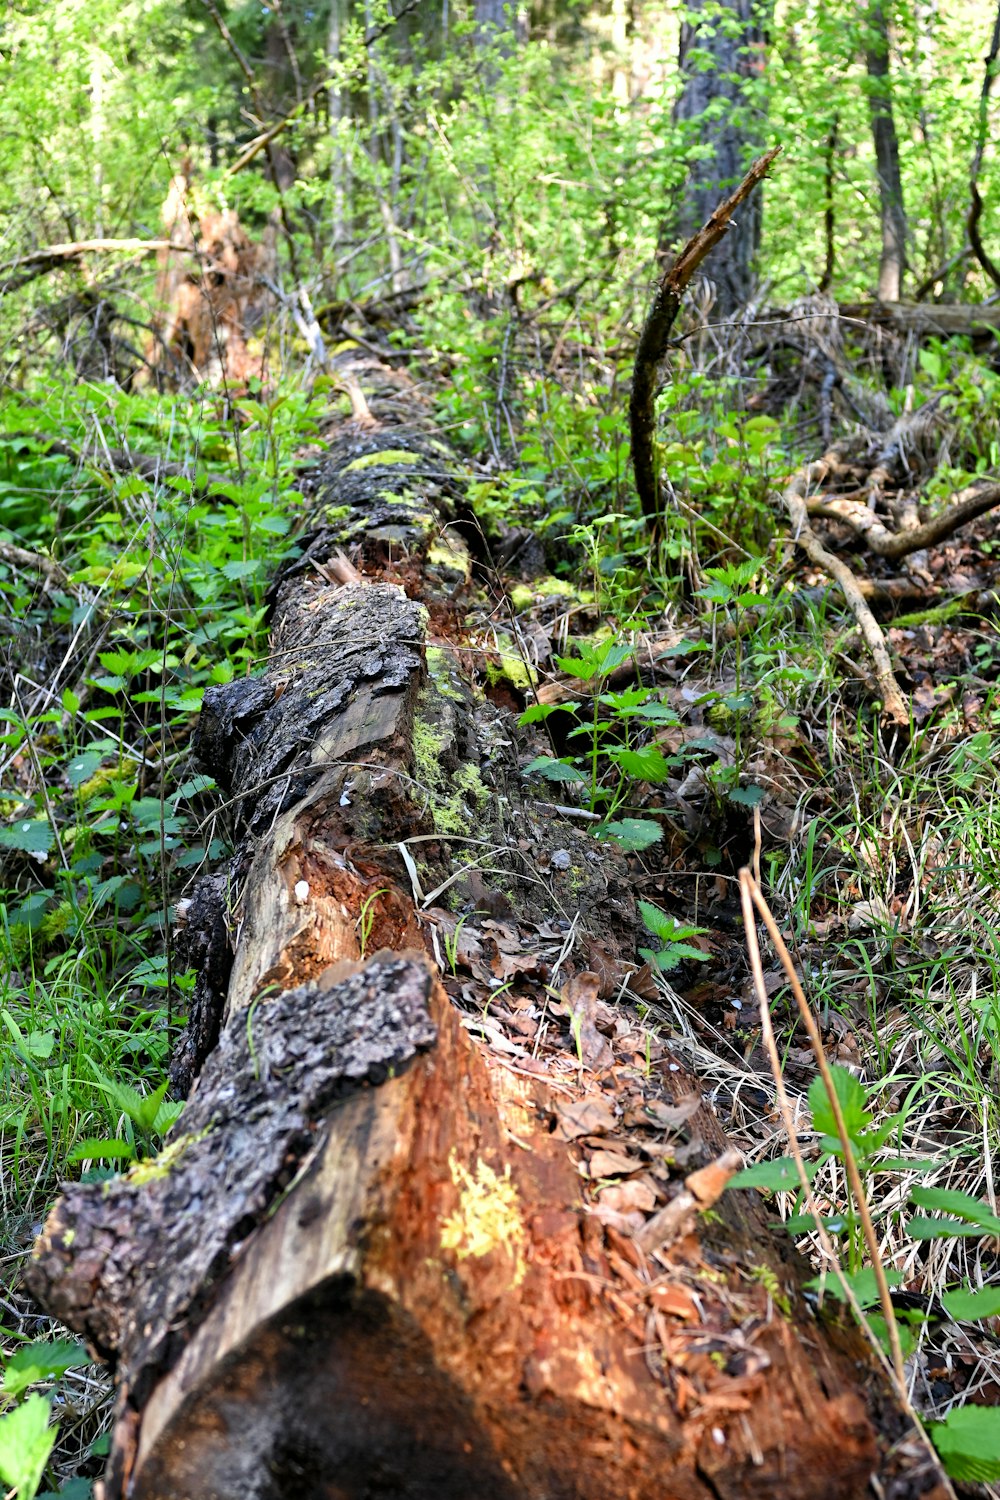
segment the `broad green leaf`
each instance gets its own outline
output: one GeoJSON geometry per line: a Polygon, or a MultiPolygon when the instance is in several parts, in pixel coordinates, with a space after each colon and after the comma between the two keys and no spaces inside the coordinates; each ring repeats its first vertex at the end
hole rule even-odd
{"type": "Polygon", "coordinates": [[[106,671],[114,675],[127,678],[149,670],[151,668],[162,664],[162,652],[154,647],[133,651],[111,651],[99,653],[99,661],[106,671]]]}
{"type": "MultiPolygon", "coordinates": [[[[854,1143],[871,1122],[873,1116],[866,1108],[868,1091],[849,1069],[838,1064],[832,1064],[831,1069],[835,1091],[840,1105],[849,1139],[854,1143]]],[[[841,1149],[835,1118],[823,1078],[818,1075],[811,1083],[808,1094],[814,1129],[831,1138],[837,1150],[841,1149]]]]}
{"type": "Polygon", "coordinates": [[[680,721],[678,713],[667,705],[659,702],[641,704],[635,708],[623,710],[618,707],[617,711],[621,717],[635,717],[650,722],[669,725],[677,725],[680,721]]]}
{"type": "Polygon", "coordinates": [[[640,955],[647,963],[663,972],[673,972],[682,962],[689,961],[706,962],[709,955],[687,943],[674,941],[668,948],[656,951],[645,948],[638,949],[640,955]]]}
{"type": "Polygon", "coordinates": [[[129,1142],[118,1139],[90,1137],[78,1142],[66,1159],[71,1163],[96,1160],[119,1161],[134,1161],[136,1153],[135,1149],[129,1142]]]}
{"type": "MultiPolygon", "coordinates": [[[[880,1299],[874,1269],[867,1267],[855,1272],[842,1274],[862,1308],[877,1306],[880,1299]]],[[[816,1276],[805,1283],[806,1289],[817,1290],[822,1289],[827,1296],[839,1301],[846,1301],[841,1278],[831,1274],[824,1277],[816,1276]]],[[[902,1273],[888,1269],[885,1273],[887,1283],[891,1287],[899,1285],[902,1279],[902,1273]]]]}
{"type": "Polygon", "coordinates": [[[224,564],[221,570],[224,576],[231,580],[239,580],[257,573],[263,566],[263,559],[259,558],[243,561],[234,561],[224,564]]]}
{"type": "MultiPolygon", "coordinates": [[[[727,1189],[742,1188],[757,1188],[773,1191],[797,1191],[802,1187],[794,1159],[788,1156],[765,1162],[761,1162],[737,1172],[726,1184],[727,1189]]],[[[810,1180],[816,1175],[818,1164],[808,1162],[805,1169],[810,1180]]]]}
{"type": "Polygon", "coordinates": [[[979,1226],[982,1231],[1000,1237],[1000,1218],[992,1212],[989,1205],[958,1190],[930,1187],[914,1187],[911,1191],[911,1200],[918,1208],[935,1209],[953,1215],[957,1218],[979,1226]]]}
{"type": "Polygon", "coordinates": [[[64,1374],[68,1369],[91,1364],[91,1358],[83,1344],[69,1340],[38,1341],[23,1345],[6,1362],[2,1387],[5,1394],[18,1397],[31,1385],[64,1374]]]}
{"type": "Polygon", "coordinates": [[[987,1287],[976,1291],[961,1289],[942,1294],[941,1301],[949,1315],[957,1320],[970,1321],[1000,1315],[1000,1287],[987,1287]]]}
{"type": "MultiPolygon", "coordinates": [[[[786,1231],[792,1235],[811,1233],[816,1229],[816,1218],[808,1212],[790,1215],[784,1222],[786,1231]]],[[[822,1225],[830,1234],[842,1234],[848,1226],[849,1220],[843,1215],[820,1216],[822,1225]]]]}
{"type": "Polygon", "coordinates": [[[565,674],[583,681],[587,681],[598,675],[600,670],[598,663],[591,657],[584,657],[555,657],[554,660],[557,667],[565,674]]]}
{"type": "Polygon", "coordinates": [[[1000,1479],[1000,1408],[967,1405],[951,1411],[943,1422],[928,1424],[930,1435],[949,1475],[963,1482],[988,1484],[1000,1479]]]}
{"type": "Polygon", "coordinates": [[[524,775],[539,775],[552,782],[585,782],[586,779],[579,770],[564,761],[555,760],[550,757],[538,756],[524,768],[524,775]]]}
{"type": "Polygon", "coordinates": [[[551,714],[562,711],[573,711],[581,706],[578,701],[567,702],[549,704],[537,703],[530,705],[520,716],[518,720],[519,727],[546,720],[551,714]]]}
{"type": "Polygon", "coordinates": [[[640,750],[615,749],[610,752],[609,758],[616,762],[626,774],[636,780],[657,784],[664,782],[668,779],[671,771],[671,765],[657,746],[647,746],[640,750]]]}
{"type": "Polygon", "coordinates": [[[57,1428],[50,1425],[50,1404],[41,1395],[35,1394],[0,1418],[0,1476],[6,1484],[15,1490],[19,1500],[30,1500],[35,1495],[57,1435],[57,1428]]]}
{"type": "Polygon", "coordinates": [[[93,750],[88,750],[77,755],[70,761],[67,770],[67,781],[71,787],[76,788],[92,777],[101,765],[104,758],[104,752],[93,750]]]}
{"type": "Polygon", "coordinates": [[[910,1238],[919,1241],[926,1241],[945,1238],[966,1238],[979,1237],[987,1232],[980,1227],[964,1223],[958,1220],[945,1218],[933,1219],[916,1216],[908,1220],[907,1231],[910,1238]]]}
{"type": "Polygon", "coordinates": [[[606,641],[601,643],[593,649],[594,658],[598,663],[601,675],[608,675],[620,666],[633,655],[634,649],[632,645],[615,643],[610,641],[606,641]]]}
{"type": "Polygon", "coordinates": [[[764,789],[756,785],[745,786],[737,786],[730,788],[726,793],[728,800],[737,804],[753,808],[759,805],[765,796],[764,789]]]}
{"type": "Polygon", "coordinates": [[[48,854],[53,849],[55,842],[53,830],[47,819],[20,820],[0,830],[0,846],[37,856],[48,854]]]}
{"type": "Polygon", "coordinates": [[[611,708],[620,716],[630,715],[641,707],[663,706],[658,704],[654,705],[646,702],[650,698],[651,690],[647,687],[641,685],[616,691],[611,691],[603,693],[600,698],[601,703],[611,708]]]}
{"type": "Polygon", "coordinates": [[[681,924],[651,903],[640,901],[638,905],[639,914],[648,931],[663,942],[673,944],[692,937],[706,934],[708,929],[696,926],[681,924]]]}
{"type": "Polygon", "coordinates": [[[624,818],[606,824],[596,830],[596,837],[601,838],[609,838],[623,849],[630,852],[639,852],[662,840],[663,830],[659,823],[648,819],[624,818]]]}

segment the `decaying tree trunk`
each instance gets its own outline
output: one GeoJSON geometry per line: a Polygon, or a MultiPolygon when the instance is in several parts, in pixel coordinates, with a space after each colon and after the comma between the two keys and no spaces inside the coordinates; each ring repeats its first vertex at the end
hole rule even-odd
{"type": "Polygon", "coordinates": [[[173,385],[195,380],[243,382],[263,375],[261,352],[253,352],[248,343],[275,301],[268,286],[275,264],[274,226],[269,224],[259,245],[251,242],[234,211],[204,211],[196,218],[189,204],[189,182],[183,172],[173,179],[160,213],[167,237],[158,252],[157,323],[147,350],[148,369],[152,376],[173,385]]]}
{"type": "Polygon", "coordinates": [[[937,1480],[900,1445],[907,1428],[856,1337],[814,1317],[800,1295],[801,1266],[751,1194],[717,1195],[730,1168],[721,1131],[667,1052],[640,1049],[634,1016],[600,1001],[601,976],[634,942],[628,872],[621,857],[522,793],[511,717],[472,690],[462,648],[474,639],[477,593],[454,499],[459,479],[440,441],[418,423],[392,424],[344,434],[329,455],[314,529],[274,587],[272,652],[267,672],[207,695],[198,750],[236,811],[239,848],[229,873],[204,883],[186,910],[188,949],[200,972],[191,1029],[176,1077],[195,1086],[162,1154],[108,1185],[67,1187],[37,1244],[29,1279],[38,1298],[115,1365],[118,1393],[107,1500],[233,1500],[391,1496],[428,1500],[577,1500],[862,1497],[876,1473],[887,1496],[931,1494],[937,1480]],[[557,1042],[518,1045],[532,1012],[507,1008],[498,974],[536,976],[538,1010],[557,1042]]]}

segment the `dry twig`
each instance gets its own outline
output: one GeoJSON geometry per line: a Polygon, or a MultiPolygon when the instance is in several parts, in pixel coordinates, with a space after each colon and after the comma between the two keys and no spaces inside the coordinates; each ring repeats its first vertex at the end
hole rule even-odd
{"type": "Polygon", "coordinates": [[[955,1500],[954,1490],[912,1404],[908,1390],[898,1329],[877,1239],[819,1031],[779,928],[749,868],[741,869],[739,879],[747,948],[761,1016],[762,1036],[772,1072],[782,1119],[808,1211],[812,1215],[822,1252],[877,1357],[893,1383],[895,1393],[931,1456],[945,1494],[955,1500]],[[890,1364],[842,1268],[813,1192],[799,1144],[795,1118],[785,1087],[779,1053],[773,1031],[754,914],[756,907],[791,987],[827,1091],[844,1155],[844,1163],[858,1210],[872,1264],[891,1351],[890,1364]]]}

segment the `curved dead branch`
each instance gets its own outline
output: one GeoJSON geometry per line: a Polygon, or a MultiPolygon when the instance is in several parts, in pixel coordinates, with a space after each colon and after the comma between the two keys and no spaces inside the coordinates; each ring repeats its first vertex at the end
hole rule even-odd
{"type": "Polygon", "coordinates": [[[980,223],[984,206],[979,187],[979,179],[988,131],[988,107],[997,58],[1000,53],[1000,8],[998,8],[992,35],[990,50],[986,58],[983,84],[981,89],[976,149],[970,175],[970,207],[967,223],[969,238],[972,249],[981,267],[996,286],[1000,288],[1000,270],[984,246],[980,232],[980,223]]]}
{"type": "Polygon", "coordinates": [[[679,310],[683,293],[698,267],[731,226],[733,213],[750,195],[765,175],[782,148],[778,145],[758,158],[734,192],[717,207],[703,227],[689,240],[663,275],[641,333],[636,353],[629,409],[632,455],[636,486],[644,517],[655,528],[660,508],[654,448],[655,422],[655,400],[659,385],[660,366],[667,350],[669,334],[679,310]]]}
{"type": "Polygon", "coordinates": [[[874,616],[850,567],[826,549],[809,525],[807,495],[810,486],[825,476],[824,460],[809,466],[793,476],[781,498],[791,521],[793,538],[809,559],[837,582],[854,616],[873,662],[877,687],[883,703],[883,721],[893,726],[903,728],[910,722],[906,703],[895,677],[884,634],[874,616]]]}
{"type": "Polygon", "coordinates": [[[1000,505],[1000,481],[983,480],[961,491],[952,504],[931,520],[901,532],[894,532],[861,501],[839,498],[815,498],[806,503],[807,514],[844,522],[858,537],[863,537],[870,550],[883,557],[897,560],[945,540],[966,524],[1000,505]]]}

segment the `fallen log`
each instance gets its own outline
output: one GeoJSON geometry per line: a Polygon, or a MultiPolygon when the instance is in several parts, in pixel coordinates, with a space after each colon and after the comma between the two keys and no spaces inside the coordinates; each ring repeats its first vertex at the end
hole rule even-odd
{"type": "Polygon", "coordinates": [[[988,335],[990,330],[1000,329],[1000,303],[960,304],[875,302],[840,304],[840,316],[844,318],[892,328],[900,333],[944,337],[988,335]]]}
{"type": "Polygon", "coordinates": [[[108,1184],[67,1186],[37,1244],[28,1278],[35,1295],[115,1368],[118,1402],[104,1500],[297,1500],[303,1496],[578,1500],[856,1497],[870,1492],[942,1495],[934,1466],[905,1439],[908,1424],[857,1335],[813,1314],[800,1292],[804,1268],[751,1193],[719,1196],[731,1166],[724,1134],[670,1054],[647,1037],[642,1051],[626,1006],[601,1008],[598,958],[612,971],[634,942],[632,897],[623,857],[522,793],[510,720],[474,691],[451,642],[474,631],[477,601],[468,554],[448,507],[459,476],[433,433],[385,424],[346,433],[330,453],[311,536],[274,585],[272,653],[266,673],[207,694],[197,744],[234,811],[240,843],[230,870],[201,886],[184,914],[199,976],[190,1038],[175,1075],[191,1096],[161,1155],[108,1184]],[[534,995],[503,1029],[503,972],[526,975],[534,995]],[[346,545],[364,582],[331,582],[329,561],[346,545]],[[447,939],[443,975],[427,956],[447,939]]]}

